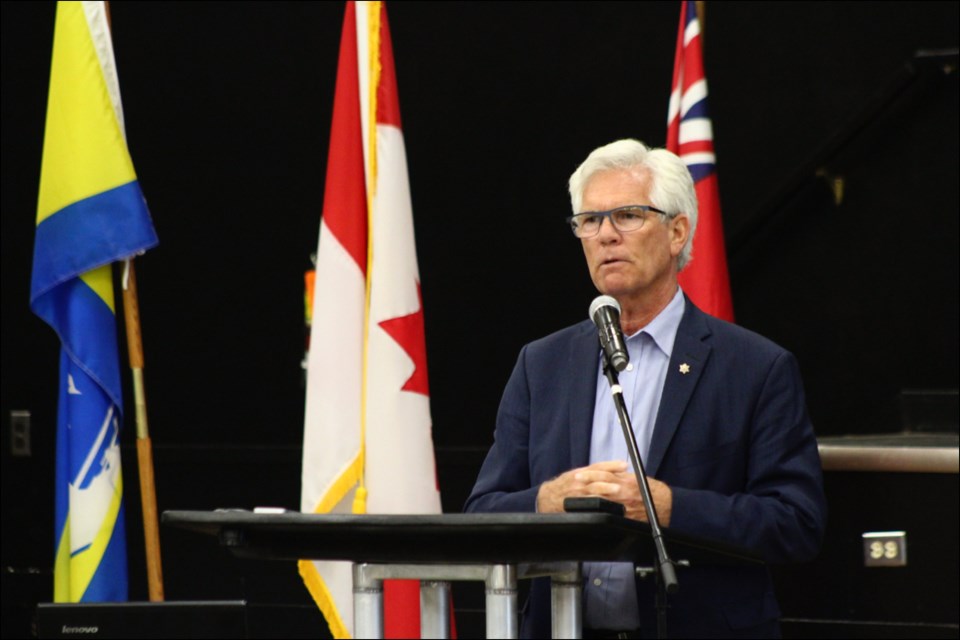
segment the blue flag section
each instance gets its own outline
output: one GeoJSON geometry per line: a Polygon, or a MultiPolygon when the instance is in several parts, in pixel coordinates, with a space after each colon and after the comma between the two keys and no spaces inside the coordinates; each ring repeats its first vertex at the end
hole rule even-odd
{"type": "Polygon", "coordinates": [[[112,263],[134,256],[157,244],[157,238],[126,145],[112,45],[103,2],[59,2],[57,12],[39,194],[30,308],[56,331],[61,341],[56,464],[54,601],[60,602],[124,601],[129,598],[120,447],[123,409],[113,283],[112,263]]]}
{"type": "MultiPolygon", "coordinates": [[[[128,591],[122,477],[120,455],[120,411],[94,379],[63,348],[61,352],[56,474],[55,530],[58,534],[56,554],[55,596],[57,601],[78,602],[125,601],[128,591]]],[[[111,317],[102,327],[114,330],[114,335],[103,331],[105,352],[111,350],[108,342],[113,342],[112,351],[116,357],[115,325],[111,317]]]]}

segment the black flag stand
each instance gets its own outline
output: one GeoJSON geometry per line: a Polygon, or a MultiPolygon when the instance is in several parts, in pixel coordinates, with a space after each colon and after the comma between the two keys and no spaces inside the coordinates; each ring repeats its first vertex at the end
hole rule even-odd
{"type": "Polygon", "coordinates": [[[669,558],[662,535],[658,518],[636,440],[625,404],[617,373],[604,349],[604,364],[603,371],[608,380],[615,406],[644,503],[656,552],[656,561],[658,592],[656,599],[658,638],[666,638],[666,594],[675,594],[679,589],[673,560],[669,558]]]}

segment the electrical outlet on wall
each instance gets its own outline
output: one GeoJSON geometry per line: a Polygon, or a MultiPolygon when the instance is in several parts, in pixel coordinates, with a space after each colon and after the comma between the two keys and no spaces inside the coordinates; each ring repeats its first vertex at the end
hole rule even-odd
{"type": "Polygon", "coordinates": [[[24,410],[10,410],[10,451],[12,456],[17,457],[28,457],[32,455],[31,448],[31,415],[30,411],[24,410]]]}

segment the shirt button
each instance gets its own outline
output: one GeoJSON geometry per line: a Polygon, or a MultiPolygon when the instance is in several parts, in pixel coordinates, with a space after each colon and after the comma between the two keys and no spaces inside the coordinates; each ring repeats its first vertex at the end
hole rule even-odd
{"type": "Polygon", "coordinates": [[[596,586],[600,586],[602,585],[602,581],[600,578],[596,578],[593,580],[593,584],[596,586]]]}
{"type": "Polygon", "coordinates": [[[628,363],[626,367],[626,371],[632,371],[634,368],[632,363],[628,363]]]}

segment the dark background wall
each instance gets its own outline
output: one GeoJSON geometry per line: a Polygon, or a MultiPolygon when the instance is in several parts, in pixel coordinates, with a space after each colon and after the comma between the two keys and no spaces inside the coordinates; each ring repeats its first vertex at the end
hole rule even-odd
{"type": "MultiPolygon", "coordinates": [[[[818,435],[899,431],[902,390],[958,388],[958,162],[956,53],[952,70],[914,59],[914,52],[958,46],[957,2],[797,3],[706,3],[706,61],[737,321],[797,353],[805,378],[818,435]],[[838,205],[819,173],[844,177],[844,198],[838,205]]],[[[111,9],[129,147],[162,244],[137,262],[146,356],[146,380],[161,509],[298,504],[303,408],[303,274],[316,247],[343,5],[339,3],[114,2],[111,9]]],[[[491,435],[499,394],[523,343],[583,318],[594,294],[577,244],[561,221],[569,209],[564,181],[590,149],[623,136],[663,145],[679,3],[468,3],[399,2],[388,5],[407,149],[424,302],[434,431],[445,510],[459,510],[491,435]]],[[[2,481],[4,594],[43,598],[50,579],[57,339],[28,309],[29,279],[55,4],[4,2],[2,9],[2,481]],[[12,455],[8,418],[12,409],[32,412],[31,456],[12,455]]],[[[169,596],[207,595],[189,570],[205,542],[163,531],[169,596]]],[[[132,419],[128,415],[125,442],[131,571],[141,571],[132,419]]],[[[212,579],[230,596],[250,596],[249,581],[237,588],[226,560],[212,579]]],[[[145,588],[134,574],[132,597],[145,598],[145,588]]]]}

